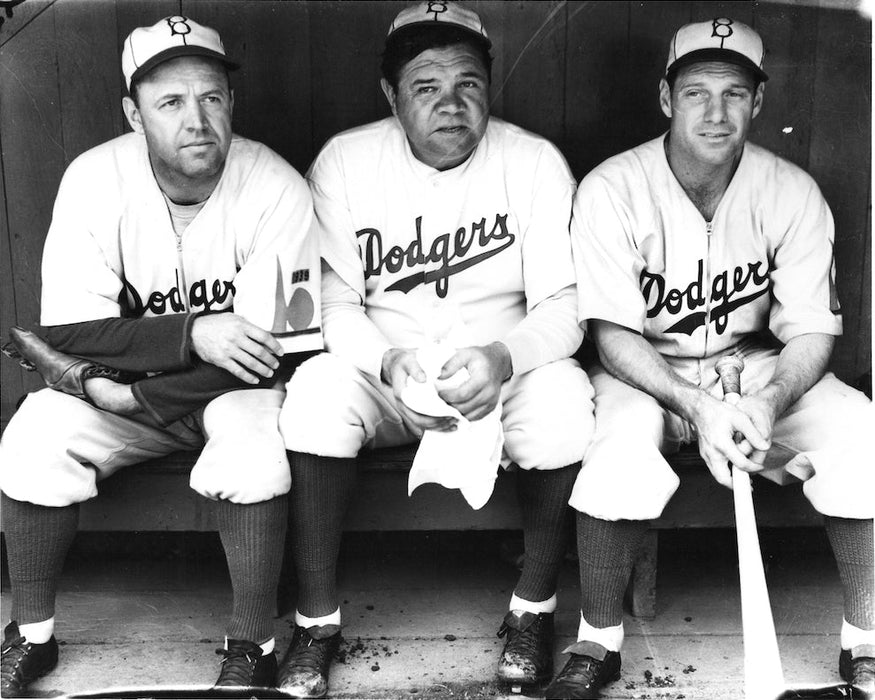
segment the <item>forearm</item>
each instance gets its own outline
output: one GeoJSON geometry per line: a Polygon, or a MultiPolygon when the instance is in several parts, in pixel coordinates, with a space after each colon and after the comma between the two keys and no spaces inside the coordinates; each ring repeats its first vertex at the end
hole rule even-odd
{"type": "Polygon", "coordinates": [[[772,408],[776,417],[781,415],[818,381],[825,373],[834,344],[834,336],[818,333],[812,333],[794,337],[785,345],[780,354],[773,376],[765,387],[758,392],[758,396],[767,402],[772,408]]]}
{"type": "Polygon", "coordinates": [[[579,347],[584,336],[577,321],[576,287],[569,286],[535,306],[526,316],[502,341],[510,352],[514,374],[521,374],[554,361],[571,356],[579,347]]]}
{"type": "Polygon", "coordinates": [[[270,378],[261,378],[257,384],[251,384],[240,379],[224,369],[208,363],[200,363],[184,371],[157,375],[135,382],[131,387],[133,395],[140,407],[161,425],[166,425],[201,408],[214,399],[230,391],[273,387],[279,381],[287,381],[298,365],[316,353],[308,352],[284,355],[276,372],[270,378]]]}
{"type": "Polygon", "coordinates": [[[184,370],[192,365],[190,337],[190,330],[196,314],[172,314],[170,315],[135,319],[115,317],[62,325],[35,327],[34,332],[57,350],[91,360],[119,370],[131,372],[160,372],[184,370]]]}
{"type": "Polygon", "coordinates": [[[634,331],[603,320],[591,320],[590,326],[603,366],[613,375],[652,396],[671,411],[689,420],[693,420],[698,404],[707,397],[705,392],[676,373],[646,339],[634,331]]]}

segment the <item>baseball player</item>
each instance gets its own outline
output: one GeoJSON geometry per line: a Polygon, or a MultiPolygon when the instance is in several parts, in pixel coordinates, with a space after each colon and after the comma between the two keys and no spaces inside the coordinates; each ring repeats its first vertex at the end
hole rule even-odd
{"type": "Polygon", "coordinates": [[[602,363],[592,371],[598,429],[570,501],[576,510],[582,601],[578,641],[568,649],[570,659],[546,692],[551,698],[596,698],[603,685],[619,677],[623,632],[621,603],[637,547],[650,519],[658,517],[679,483],[662,455],[693,439],[716,481],[731,488],[729,464],[780,482],[803,480],[805,495],[824,517],[845,592],[839,670],[843,679],[871,692],[875,678],[875,611],[873,607],[873,521],[875,478],[862,438],[871,427],[872,403],[825,370],[841,321],[834,288],[832,215],[814,180],[798,167],[747,141],[749,126],[761,109],[764,95],[763,44],[759,34],[740,22],[722,18],[681,27],[671,41],[665,76],[660,83],[660,105],[671,121],[668,133],[604,162],[583,179],[574,202],[572,234],[579,289],[580,321],[590,324],[602,363]],[[736,406],[722,403],[715,363],[731,352],[743,356],[745,395],[736,406]]]}
{"type": "Polygon", "coordinates": [[[22,332],[25,353],[33,352],[57,388],[30,394],[12,419],[0,444],[0,484],[14,606],[2,648],[2,696],[16,696],[57,664],[58,646],[54,636],[55,589],[64,558],[76,529],[79,503],[96,495],[96,483],[123,467],[162,453],[204,447],[191,475],[191,487],[214,501],[221,538],[227,555],[234,598],[217,686],[272,686],[276,670],[272,615],[285,534],[290,480],[284,444],[276,426],[284,391],[271,385],[279,354],[320,344],[319,314],[301,315],[296,300],[319,292],[318,253],[311,232],[312,200],[304,180],[282,159],[263,145],[231,134],[232,95],[228,73],[238,65],[227,57],[217,32],[188,18],[176,15],[133,31],[125,41],[121,65],[130,94],[122,104],[133,131],[81,154],[66,170],[57,198],[43,256],[41,322],[58,344],[122,369],[172,371],[169,382],[159,375],[125,387],[82,369],[81,361],[44,348],[22,332]],[[107,388],[113,395],[166,397],[166,386],[198,374],[213,381],[214,396],[202,409],[177,421],[145,420],[137,402],[107,412],[96,406],[107,388]],[[263,383],[247,391],[227,390],[236,384],[263,383]]]}
{"type": "Polygon", "coordinates": [[[334,581],[343,514],[354,490],[357,453],[363,448],[414,443],[425,430],[454,430],[456,419],[431,417],[413,411],[399,398],[408,381],[423,382],[425,376],[415,350],[442,336],[440,319],[455,318],[464,326],[470,344],[459,348],[443,366],[442,379],[466,368],[471,377],[459,387],[438,392],[467,419],[477,420],[492,412],[500,401],[507,460],[517,464],[526,546],[525,565],[499,633],[508,639],[497,670],[500,680],[524,686],[552,676],[551,644],[556,580],[567,534],[565,505],[593,426],[590,383],[578,364],[569,358],[581,342],[568,228],[574,182],[564,159],[548,141],[489,115],[490,41],[478,15],[453,2],[423,2],[402,10],[390,26],[384,53],[382,87],[392,109],[392,117],[339,134],[328,142],[308,172],[323,257],[323,320],[327,352],[302,364],[287,388],[298,400],[285,402],[280,419],[296,486],[291,504],[293,551],[299,582],[294,637],[280,666],[278,688],[299,696],[318,697],[327,693],[330,660],[340,638],[341,616],[334,581]]]}

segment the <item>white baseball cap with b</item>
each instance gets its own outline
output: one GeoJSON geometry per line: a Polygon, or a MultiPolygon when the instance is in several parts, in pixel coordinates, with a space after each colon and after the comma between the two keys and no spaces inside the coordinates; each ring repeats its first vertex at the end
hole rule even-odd
{"type": "Polygon", "coordinates": [[[122,68],[128,90],[133,82],[161,63],[182,56],[203,56],[220,60],[230,71],[239,68],[239,64],[228,58],[218,32],[180,14],[162,19],[150,27],[140,27],[133,30],[125,40],[122,56],[122,68]]]}
{"type": "Polygon", "coordinates": [[[462,6],[461,2],[456,2],[449,0],[432,0],[425,2],[419,2],[404,9],[397,15],[390,26],[387,37],[391,37],[404,28],[441,25],[446,26],[455,26],[468,32],[485,43],[487,47],[491,49],[491,43],[481,19],[477,13],[462,6]]]}
{"type": "Polygon", "coordinates": [[[730,63],[744,67],[752,71],[759,80],[764,81],[768,80],[768,75],[763,71],[764,49],[762,40],[758,33],[744,23],[727,18],[717,18],[710,21],[688,24],[680,28],[672,39],[665,74],[667,78],[672,77],[681,67],[700,62],[715,61],[730,63]]]}

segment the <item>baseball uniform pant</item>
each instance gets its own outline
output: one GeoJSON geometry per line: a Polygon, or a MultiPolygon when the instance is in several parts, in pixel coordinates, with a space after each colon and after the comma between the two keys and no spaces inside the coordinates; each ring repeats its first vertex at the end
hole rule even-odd
{"type": "MultiPolygon", "coordinates": [[[[288,394],[280,415],[280,428],[288,450],[328,457],[345,458],[355,457],[361,449],[394,446],[416,442],[419,438],[406,428],[398,411],[392,389],[380,381],[361,372],[344,359],[325,353],[312,358],[300,366],[287,386],[288,394]]],[[[593,390],[586,374],[574,360],[565,359],[542,366],[505,382],[501,392],[505,462],[514,462],[523,469],[558,469],[581,460],[590,442],[593,428],[593,390]]]]}
{"type": "MultiPolygon", "coordinates": [[[[589,372],[595,390],[596,432],[569,502],[576,510],[604,520],[641,520],[657,518],[678,487],[679,480],[663,456],[696,439],[692,425],[662,407],[653,397],[612,376],[600,366],[589,372]]],[[[774,423],[771,447],[761,475],[779,483],[802,480],[804,493],[817,511],[825,515],[859,519],[872,518],[875,513],[875,471],[863,443],[873,424],[873,405],[865,396],[828,373],[774,423]]],[[[754,393],[773,377],[778,351],[747,346],[738,350],[745,360],[742,382],[742,393],[754,393]]],[[[718,356],[701,360],[680,360],[666,358],[677,373],[720,399],[723,394],[714,366],[718,356]]]]}
{"type": "Polygon", "coordinates": [[[11,498],[46,506],[60,507],[84,501],[97,495],[97,483],[121,468],[176,451],[203,448],[190,476],[190,487],[207,498],[224,499],[241,504],[262,502],[287,493],[290,488],[290,474],[284,445],[277,429],[277,421],[284,394],[278,389],[258,389],[234,391],[215,398],[201,410],[164,428],[159,428],[101,410],[82,400],[50,389],[44,389],[28,396],[10,422],[0,442],[0,489],[11,498]]]}

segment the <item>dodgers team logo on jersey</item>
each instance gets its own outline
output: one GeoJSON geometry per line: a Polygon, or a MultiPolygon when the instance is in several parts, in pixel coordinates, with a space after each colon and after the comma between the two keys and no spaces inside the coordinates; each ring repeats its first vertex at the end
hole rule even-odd
{"type": "Polygon", "coordinates": [[[710,289],[705,289],[705,264],[703,259],[699,259],[697,265],[697,277],[684,288],[668,287],[664,275],[642,271],[639,283],[647,305],[647,319],[665,315],[678,318],[673,324],[664,329],[662,333],[678,333],[690,336],[699,328],[705,326],[709,311],[717,333],[721,334],[726,330],[730,314],[768,293],[771,286],[768,266],[761,261],[750,262],[712,275],[710,289]]]}
{"type": "Polygon", "coordinates": [[[205,279],[198,280],[191,284],[188,290],[181,289],[179,270],[175,272],[176,284],[165,291],[157,290],[151,292],[143,299],[143,295],[126,278],[122,279],[123,287],[119,297],[119,303],[126,312],[125,316],[137,318],[143,316],[147,311],[154,315],[161,315],[167,313],[179,313],[189,310],[223,310],[232,303],[235,290],[233,281],[216,279],[209,282],[205,279]]]}
{"type": "Polygon", "coordinates": [[[393,282],[386,290],[407,293],[418,286],[434,283],[437,296],[442,299],[448,295],[450,277],[497,255],[514,244],[516,237],[507,227],[508,214],[496,214],[494,221],[489,225],[485,216],[468,227],[461,226],[451,233],[437,235],[426,252],[422,237],[422,216],[415,218],[414,238],[407,247],[393,246],[384,252],[382,233],[376,228],[364,228],[356,232],[366,280],[371,277],[381,275],[384,271],[394,274],[401,272],[406,268],[412,270],[429,265],[438,265],[429,269],[420,269],[393,282]]]}

